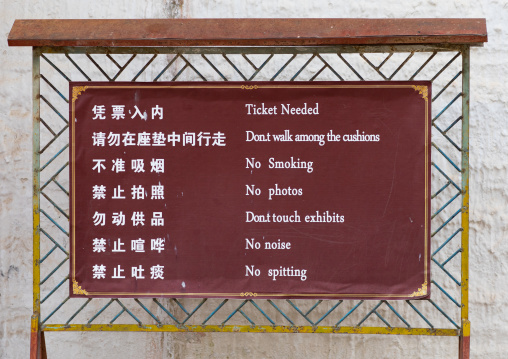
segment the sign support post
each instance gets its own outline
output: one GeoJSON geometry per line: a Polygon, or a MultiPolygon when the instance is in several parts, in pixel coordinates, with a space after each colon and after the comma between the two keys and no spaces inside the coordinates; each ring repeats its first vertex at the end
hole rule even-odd
{"type": "Polygon", "coordinates": [[[469,221],[469,118],[470,100],[469,96],[470,82],[470,51],[469,47],[465,47],[462,52],[462,127],[462,229],[462,242],[461,265],[462,276],[461,291],[461,313],[462,323],[461,334],[459,343],[460,359],[469,359],[470,347],[470,324],[468,316],[469,312],[469,221]]]}

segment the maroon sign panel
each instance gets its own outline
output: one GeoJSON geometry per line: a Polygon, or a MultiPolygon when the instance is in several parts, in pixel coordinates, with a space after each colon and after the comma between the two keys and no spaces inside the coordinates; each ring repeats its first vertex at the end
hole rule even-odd
{"type": "Polygon", "coordinates": [[[414,299],[430,296],[430,82],[330,82],[298,83],[292,82],[218,83],[70,83],[71,246],[70,291],[72,297],[206,297],[414,299]]]}

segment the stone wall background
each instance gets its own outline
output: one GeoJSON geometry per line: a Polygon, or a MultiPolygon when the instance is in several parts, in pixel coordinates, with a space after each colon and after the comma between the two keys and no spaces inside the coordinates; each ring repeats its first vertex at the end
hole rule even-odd
{"type": "MultiPolygon", "coordinates": [[[[392,0],[366,1],[301,1],[279,0],[253,2],[236,0],[147,0],[141,1],[111,0],[80,2],[72,1],[0,0],[0,29],[3,39],[0,43],[0,358],[27,358],[29,351],[30,318],[32,311],[31,249],[32,245],[31,118],[31,49],[22,47],[7,48],[7,36],[15,19],[42,18],[160,18],[183,17],[195,18],[214,17],[353,17],[380,18],[483,17],[487,19],[489,41],[484,48],[473,48],[471,53],[470,182],[471,203],[470,218],[470,290],[471,350],[472,358],[505,358],[508,351],[508,243],[507,239],[508,223],[507,205],[508,193],[508,149],[505,145],[508,135],[508,93],[504,88],[508,80],[508,0],[471,1],[467,0],[420,0],[403,2],[392,0]]],[[[457,358],[457,339],[397,336],[369,336],[293,335],[166,333],[49,333],[46,337],[49,358],[252,358],[337,358],[457,358]]]]}

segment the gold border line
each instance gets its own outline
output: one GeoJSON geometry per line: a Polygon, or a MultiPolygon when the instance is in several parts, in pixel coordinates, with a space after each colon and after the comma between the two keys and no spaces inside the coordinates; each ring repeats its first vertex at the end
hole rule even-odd
{"type": "Polygon", "coordinates": [[[415,298],[410,294],[344,294],[337,294],[327,293],[323,294],[315,293],[303,293],[291,294],[277,293],[273,294],[267,293],[253,293],[254,295],[247,296],[242,293],[196,293],[164,292],[157,293],[119,292],[86,292],[90,295],[104,296],[111,295],[134,296],[140,296],[138,295],[155,297],[160,296],[195,296],[240,297],[242,298],[247,297],[309,297],[317,298],[322,297],[353,297],[357,298],[361,297],[370,298],[380,297],[385,298],[389,297],[392,298],[415,298]]]}
{"type": "MultiPolygon", "coordinates": [[[[410,294],[317,294],[309,293],[303,294],[299,293],[288,294],[276,293],[272,294],[260,293],[254,293],[248,292],[253,295],[244,295],[244,293],[176,293],[169,292],[165,293],[113,292],[87,292],[89,296],[167,296],[190,296],[245,297],[251,296],[276,297],[312,297],[317,298],[340,297],[371,298],[379,297],[386,298],[413,298],[417,296],[423,296],[427,295],[429,282],[428,257],[428,215],[429,181],[428,176],[429,156],[428,152],[429,126],[428,96],[423,96],[425,106],[424,133],[425,162],[424,219],[424,282],[417,290],[410,294]]],[[[78,94],[72,98],[72,143],[71,147],[72,161],[72,189],[71,193],[72,197],[72,217],[71,215],[72,236],[71,240],[73,248],[71,261],[73,266],[71,279],[75,282],[75,268],[76,264],[75,255],[75,217],[76,213],[75,208],[75,102],[81,93],[78,94]]],[[[86,88],[107,89],[111,88],[120,89],[184,89],[195,88],[218,89],[244,89],[251,90],[243,85],[236,85],[229,85],[212,86],[197,85],[181,86],[173,85],[151,86],[138,86],[134,85],[126,86],[112,86],[108,85],[102,86],[86,86],[86,88]]],[[[334,88],[412,88],[417,91],[414,85],[302,85],[294,84],[296,85],[259,85],[253,90],[264,88],[298,88],[311,89],[334,88]]],[[[428,92],[428,86],[420,85],[426,89],[428,92]]],[[[72,90],[80,86],[73,86],[72,90]]]]}
{"type": "Polygon", "coordinates": [[[72,129],[72,143],[71,148],[72,164],[71,168],[72,172],[72,189],[71,193],[72,197],[72,207],[71,226],[72,239],[71,237],[72,245],[72,280],[75,280],[76,275],[75,274],[76,261],[75,250],[75,239],[76,237],[75,232],[76,223],[75,198],[75,161],[76,163],[75,144],[75,102],[77,99],[77,95],[75,98],[73,95],[72,102],[72,115],[70,124],[72,129]]]}
{"type": "MultiPolygon", "coordinates": [[[[425,225],[424,232],[425,239],[424,252],[424,269],[425,283],[427,283],[428,279],[427,275],[428,271],[427,264],[427,234],[428,236],[427,230],[428,216],[427,214],[428,210],[427,205],[428,199],[427,201],[428,195],[428,183],[427,185],[428,177],[428,150],[427,146],[428,140],[428,96],[423,96],[425,103],[425,159],[424,163],[425,169],[424,174],[425,172],[425,206],[424,221],[425,225]]],[[[427,290],[425,287],[425,294],[427,294],[427,290]]]]}

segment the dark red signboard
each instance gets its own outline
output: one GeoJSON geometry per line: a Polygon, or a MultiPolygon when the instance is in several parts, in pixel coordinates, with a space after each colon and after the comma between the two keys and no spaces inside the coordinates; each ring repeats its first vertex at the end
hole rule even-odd
{"type": "Polygon", "coordinates": [[[70,291],[72,297],[206,297],[414,299],[430,296],[430,82],[324,82],[306,83],[284,82],[228,83],[70,83],[71,246],[70,291]]]}

